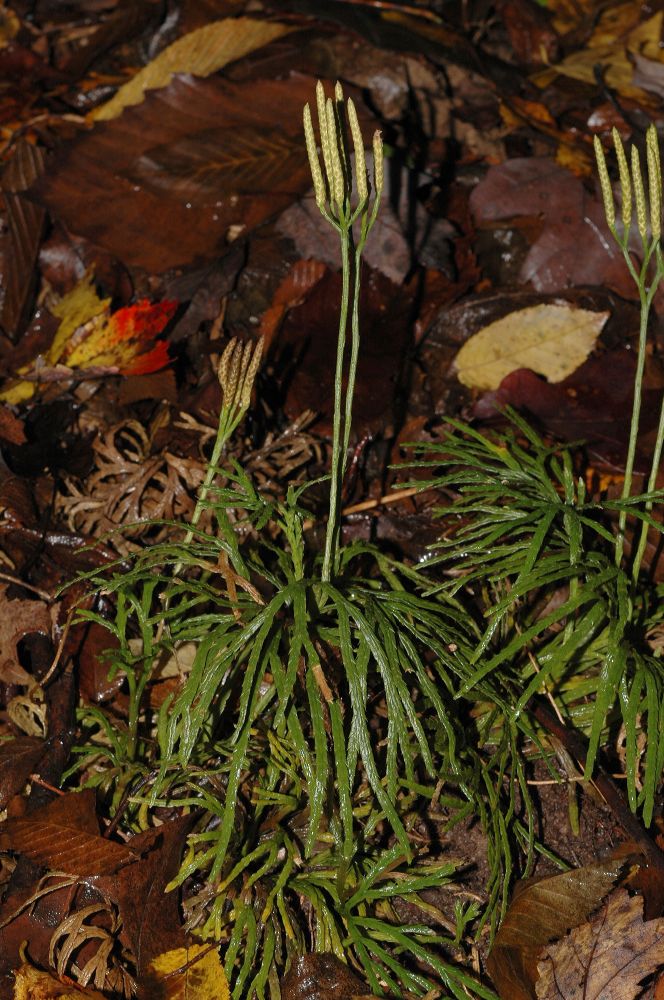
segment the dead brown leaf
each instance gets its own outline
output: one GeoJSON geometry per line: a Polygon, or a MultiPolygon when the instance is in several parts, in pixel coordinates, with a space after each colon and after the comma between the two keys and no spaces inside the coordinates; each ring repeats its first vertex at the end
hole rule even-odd
{"type": "Polygon", "coordinates": [[[0,743],[0,810],[4,809],[11,798],[23,788],[31,774],[35,769],[45,751],[47,744],[42,740],[27,736],[0,743]]]}
{"type": "Polygon", "coordinates": [[[150,93],[141,104],[127,109],[120,117],[100,124],[65,148],[32,190],[30,195],[57,215],[72,230],[111,252],[121,261],[156,272],[223,254],[233,240],[282,210],[312,184],[301,138],[301,108],[314,92],[314,80],[295,74],[284,80],[254,80],[239,84],[218,78],[175,77],[167,87],[150,93]]]}
{"type": "Polygon", "coordinates": [[[72,793],[61,796],[27,816],[7,820],[0,828],[0,849],[12,851],[53,870],[74,875],[86,876],[110,874],[138,858],[136,853],[128,847],[104,838],[100,836],[95,811],[95,797],[93,792],[87,790],[78,794],[72,793]]]}
{"type": "Polygon", "coordinates": [[[45,160],[43,149],[22,139],[17,145],[14,155],[2,175],[2,190],[4,198],[9,236],[9,251],[3,281],[5,292],[0,317],[3,328],[12,338],[18,333],[24,322],[31,302],[36,280],[34,269],[44,228],[45,213],[43,208],[32,203],[24,197],[24,193],[43,171],[45,160]]]}
{"type": "Polygon", "coordinates": [[[643,918],[641,897],[630,897],[626,890],[621,889],[613,893],[601,910],[592,920],[572,929],[564,939],[549,947],[538,964],[539,978],[536,984],[536,993],[539,1000],[631,1000],[640,994],[642,980],[660,969],[664,959],[664,918],[645,922],[643,918]]]}
{"type": "Polygon", "coordinates": [[[585,920],[599,905],[619,874],[623,862],[615,861],[589,866],[550,877],[525,887],[513,900],[497,935],[487,963],[487,967],[502,1000],[534,1000],[534,983],[537,979],[537,964],[542,948],[585,920]]]}

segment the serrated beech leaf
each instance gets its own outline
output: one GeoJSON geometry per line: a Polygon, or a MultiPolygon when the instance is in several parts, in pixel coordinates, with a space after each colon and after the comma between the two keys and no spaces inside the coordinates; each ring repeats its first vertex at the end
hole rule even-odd
{"type": "Polygon", "coordinates": [[[106,839],[99,835],[94,809],[95,793],[70,793],[61,796],[27,816],[9,819],[0,828],[0,850],[15,852],[51,870],[73,875],[84,876],[111,874],[137,859],[137,854],[127,846],[106,839]]]}

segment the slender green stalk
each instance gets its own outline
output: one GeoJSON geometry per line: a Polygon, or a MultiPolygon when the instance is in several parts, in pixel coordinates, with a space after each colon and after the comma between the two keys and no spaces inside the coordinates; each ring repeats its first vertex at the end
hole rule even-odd
{"type": "MultiPolygon", "coordinates": [[[[234,337],[228,344],[219,363],[218,375],[223,395],[215,441],[203,483],[199,491],[194,511],[190,520],[188,529],[183,540],[185,546],[191,543],[204,508],[209,492],[218,470],[220,460],[226,445],[243,418],[250,405],[252,388],[259,367],[262,354],[262,340],[257,343],[248,342],[243,346],[234,337]]],[[[182,567],[180,563],[175,569],[174,575],[178,574],[182,567]]]]}
{"type": "Polygon", "coordinates": [[[339,233],[342,270],[342,284],[334,391],[334,406],[329,507],[321,577],[323,582],[330,582],[337,571],[340,533],[340,499],[345,472],[352,425],[352,410],[360,341],[359,301],[361,281],[361,257],[367,237],[376,217],[383,186],[383,150],[379,132],[373,136],[374,164],[373,188],[374,200],[370,207],[364,146],[355,106],[350,98],[346,104],[346,116],[355,154],[355,187],[358,202],[352,206],[353,182],[346,139],[343,92],[339,82],[335,87],[335,100],[325,99],[323,86],[319,80],[316,91],[323,170],[320,162],[310,108],[306,104],[303,116],[305,138],[317,206],[324,217],[339,233]],[[350,355],[346,359],[348,312],[352,297],[350,355]],[[360,219],[360,235],[356,245],[353,238],[353,224],[360,219]]]}
{"type": "MultiPolygon", "coordinates": [[[[340,234],[342,273],[342,283],[334,390],[334,403],[329,510],[324,552],[322,578],[323,582],[329,582],[336,568],[336,554],[338,546],[341,491],[345,472],[348,437],[350,433],[348,407],[348,391],[345,406],[343,385],[350,286],[350,235],[348,227],[341,227],[340,234]]],[[[353,295],[353,320],[355,317],[357,295],[353,295]]]]}
{"type": "MultiPolygon", "coordinates": [[[[640,422],[643,377],[645,365],[648,327],[651,304],[661,276],[656,275],[650,287],[646,286],[646,273],[654,245],[651,245],[642,265],[640,275],[635,270],[627,249],[623,249],[626,262],[637,283],[640,301],[640,317],[637,362],[634,380],[634,390],[632,412],[630,424],[630,431],[621,499],[626,500],[631,494],[634,467],[640,422]]],[[[624,540],[627,512],[624,508],[619,514],[619,528],[615,548],[615,564],[620,565],[624,549],[624,540]]]]}
{"type": "MultiPolygon", "coordinates": [[[[664,443],[664,394],[661,405],[655,444],[650,472],[647,485],[647,493],[655,491],[664,443]]],[[[648,521],[642,521],[632,568],[632,578],[635,583],[641,568],[646,547],[648,531],[648,521]]],[[[664,263],[660,246],[656,245],[657,275],[659,281],[664,274],[664,263]]],[[[651,511],[653,505],[651,501],[647,501],[645,507],[647,512],[651,511]]]]}

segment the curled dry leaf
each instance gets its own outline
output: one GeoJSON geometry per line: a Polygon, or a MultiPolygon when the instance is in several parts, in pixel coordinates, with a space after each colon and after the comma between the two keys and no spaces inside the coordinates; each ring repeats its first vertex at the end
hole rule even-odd
{"type": "Polygon", "coordinates": [[[8,585],[1,584],[0,589],[0,680],[7,682],[22,683],[25,679],[25,673],[19,663],[17,645],[27,634],[38,633],[50,636],[52,628],[51,614],[46,602],[20,599],[10,600],[7,596],[8,585]]]}
{"type": "MultiPolygon", "coordinates": [[[[191,516],[197,491],[204,479],[205,463],[202,457],[174,453],[176,449],[163,450],[156,447],[149,432],[137,421],[127,420],[115,425],[93,443],[94,469],[84,481],[68,477],[56,499],[56,509],[63,514],[71,527],[97,538],[123,526],[134,524],[131,533],[114,534],[113,543],[118,552],[127,553],[137,540],[149,533],[154,542],[163,540],[173,530],[167,526],[152,527],[148,519],[185,520],[191,516]]],[[[314,419],[314,413],[305,412],[279,433],[270,432],[259,450],[249,450],[241,439],[235,443],[233,454],[254,477],[262,492],[269,496],[274,495],[276,487],[314,462],[321,463],[320,444],[307,429],[314,419]]],[[[216,429],[195,421],[189,414],[183,414],[175,425],[196,435],[200,444],[213,437],[216,429]]],[[[204,511],[201,527],[210,521],[210,514],[204,511]]]]}
{"type": "Polygon", "coordinates": [[[639,896],[630,897],[627,891],[621,889],[613,893],[597,915],[590,921],[572,929],[563,939],[548,947],[538,964],[539,978],[536,984],[537,1000],[632,1000],[640,994],[642,981],[662,968],[664,953],[664,918],[648,921],[643,921],[642,900],[639,896]]]}

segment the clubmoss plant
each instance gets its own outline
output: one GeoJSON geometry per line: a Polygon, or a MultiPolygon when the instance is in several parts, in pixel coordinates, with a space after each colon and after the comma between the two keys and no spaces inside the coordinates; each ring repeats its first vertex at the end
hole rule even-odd
{"type": "Polygon", "coordinates": [[[624,483],[620,500],[589,496],[580,472],[582,453],[549,445],[522,419],[508,410],[511,431],[482,434],[467,424],[451,420],[441,443],[416,446],[416,453],[426,457],[418,466],[438,470],[421,488],[435,487],[453,498],[440,512],[446,530],[426,568],[432,587],[455,596],[477,618],[480,634],[455,697],[475,702],[479,733],[487,746],[507,730],[539,742],[529,711],[532,698],[547,697],[567,723],[589,733],[585,775],[591,777],[600,747],[622,722],[625,731],[627,792],[631,809],[639,809],[647,825],[652,819],[664,767],[664,684],[661,666],[662,647],[656,638],[662,630],[661,590],[642,573],[647,531],[662,532],[662,524],[652,516],[653,504],[661,504],[664,494],[656,485],[664,437],[663,401],[646,493],[632,495],[634,463],[638,441],[649,314],[664,271],[661,244],[662,183],[657,136],[653,126],[647,132],[647,194],[635,146],[628,159],[617,131],[613,133],[621,192],[621,221],[617,222],[613,192],[601,143],[594,139],[607,223],[621,249],[640,296],[639,345],[624,483]],[[641,248],[641,262],[632,251],[631,230],[634,215],[641,248]],[[638,745],[639,732],[646,732],[646,749],[642,759],[638,745]],[[635,528],[631,552],[626,537],[627,523],[635,528]]]}
{"type": "MultiPolygon", "coordinates": [[[[114,634],[113,669],[127,675],[132,703],[130,740],[118,739],[102,709],[81,710],[83,732],[75,770],[106,791],[114,822],[129,832],[149,826],[160,808],[201,810],[172,891],[182,888],[189,926],[205,939],[220,940],[234,998],[279,994],[278,973],[302,950],[331,950],[364,971],[371,992],[423,995],[442,982],[454,997],[494,995],[449,959],[477,910],[458,909],[452,922],[419,895],[422,890],[450,883],[456,867],[420,844],[414,830],[434,799],[443,823],[453,823],[480,812],[488,826],[498,803],[514,813],[516,791],[503,780],[515,747],[508,733],[500,746],[494,780],[487,781],[451,700],[463,678],[478,633],[471,618],[451,595],[422,596],[415,591],[420,576],[367,543],[340,544],[340,497],[351,433],[352,405],[360,340],[359,300],[362,251],[378,211],[383,178],[382,141],[374,134],[371,190],[356,110],[337,84],[333,100],[316,90],[322,161],[318,157],[310,109],[304,111],[305,136],[318,208],[340,234],[342,286],[335,381],[329,510],[323,554],[311,549],[305,535],[307,485],[287,488],[278,502],[263,497],[241,465],[224,459],[224,447],[247,408],[260,349],[229,344],[219,370],[224,395],[218,433],[192,522],[171,527],[181,538],[142,550],[131,562],[87,574],[95,590],[104,592],[112,608],[80,612],[114,634]],[[179,683],[152,702],[146,696],[167,669],[179,683]],[[399,897],[424,919],[405,926],[399,916],[399,897]],[[207,509],[213,529],[201,530],[200,515],[207,509]],[[229,515],[247,529],[242,544],[229,515]],[[186,667],[179,662],[186,648],[194,653],[186,667]],[[433,915],[446,934],[425,925],[433,915]]],[[[501,896],[500,877],[512,849],[499,822],[492,907],[501,896]]],[[[532,816],[522,837],[532,843],[532,816]]]]}
{"type": "MultiPolygon", "coordinates": [[[[633,405],[622,495],[624,501],[630,496],[639,430],[649,317],[654,297],[664,274],[664,261],[661,248],[662,182],[659,142],[655,126],[651,123],[646,134],[648,196],[645,191],[638,149],[634,144],[631,149],[629,166],[620,135],[614,126],[612,134],[618,163],[621,199],[621,230],[617,225],[613,191],[601,142],[597,135],[593,138],[607,225],[622,252],[629,272],[637,287],[640,303],[640,319],[637,364],[634,383],[633,405]],[[635,206],[636,222],[641,249],[640,265],[634,260],[631,243],[633,205],[635,206]]],[[[655,490],[664,439],[664,402],[663,398],[647,488],[648,494],[655,490]]],[[[644,520],[641,525],[632,565],[632,579],[635,583],[641,569],[649,524],[644,520]]],[[[627,510],[622,510],[615,545],[616,565],[623,559],[627,510]]],[[[652,501],[646,500],[646,509],[651,510],[652,501]]]]}

